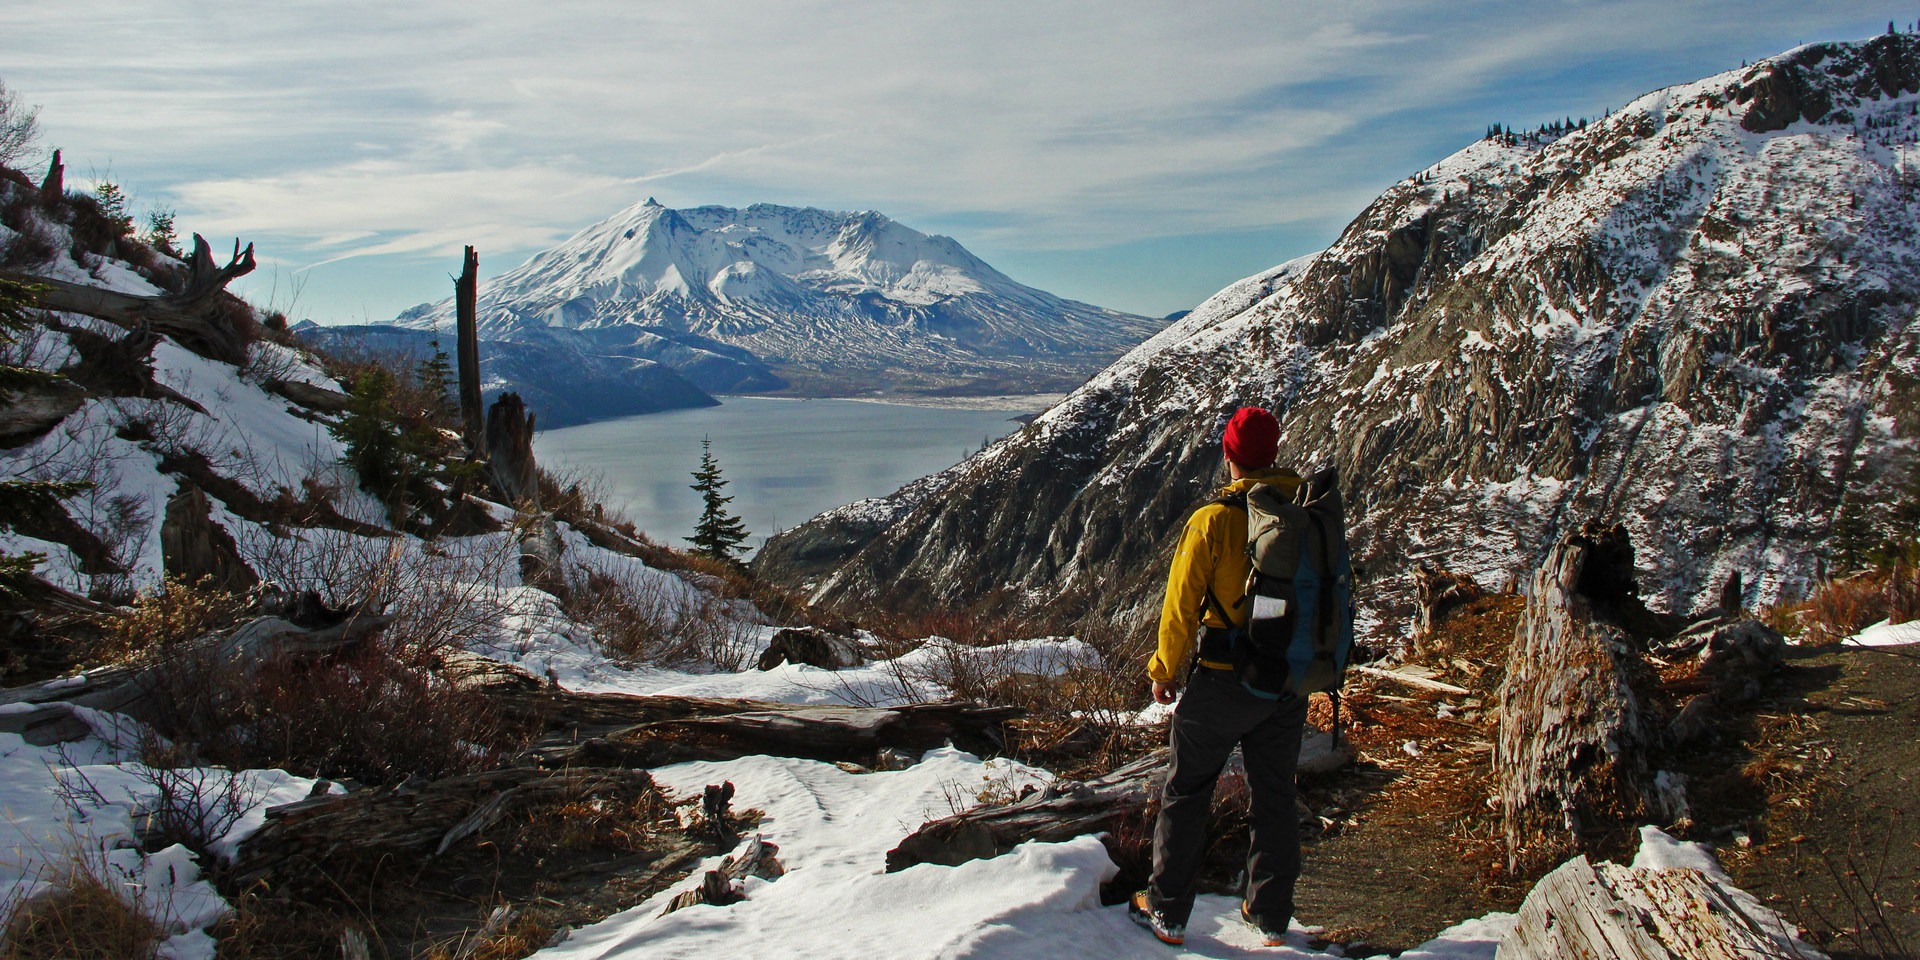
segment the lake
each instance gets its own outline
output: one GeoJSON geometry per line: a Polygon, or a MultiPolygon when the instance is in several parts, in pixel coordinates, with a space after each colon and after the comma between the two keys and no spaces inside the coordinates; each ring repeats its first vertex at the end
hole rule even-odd
{"type": "Polygon", "coordinates": [[[888,494],[911,481],[949,467],[1020,426],[1015,417],[1037,413],[1058,397],[1016,397],[966,401],[967,409],[848,400],[724,397],[721,406],[650,414],[538,432],[534,443],[537,461],[548,471],[584,470],[603,479],[609,507],[616,507],[662,545],[683,547],[701,511],[700,496],[689,487],[701,457],[702,437],[712,438],[712,452],[728,483],[723,492],[735,498],[727,507],[744,520],[755,550],[772,534],[841,504],[888,494]]]}

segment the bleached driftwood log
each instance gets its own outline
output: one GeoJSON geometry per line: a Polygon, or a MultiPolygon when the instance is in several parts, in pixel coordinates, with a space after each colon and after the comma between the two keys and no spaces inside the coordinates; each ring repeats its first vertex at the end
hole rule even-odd
{"type": "Polygon", "coordinates": [[[1591,864],[1585,856],[1574,857],[1544,877],[1523,901],[1514,928],[1497,947],[1496,960],[1763,960],[1769,958],[1808,960],[1821,955],[1799,943],[1779,917],[1761,907],[1749,896],[1694,868],[1634,869],[1611,863],[1591,864]]]}
{"type": "MultiPolygon", "coordinates": [[[[1092,833],[1107,832],[1143,817],[1164,783],[1168,752],[1163,749],[1093,780],[1082,782],[1057,782],[1008,804],[982,807],[926,823],[886,854],[889,873],[923,862],[950,865],[1001,855],[1029,839],[1054,842],[1092,833]]],[[[1309,727],[1303,737],[1300,772],[1326,772],[1352,762],[1352,746],[1344,741],[1336,743],[1329,733],[1309,727]]]]}
{"type": "Polygon", "coordinates": [[[1493,758],[1511,867],[1555,862],[1648,817],[1653,779],[1646,755],[1659,736],[1629,681],[1640,667],[1637,641],[1615,621],[1624,608],[1637,606],[1631,549],[1624,527],[1589,523],[1552,549],[1535,580],[1511,650],[1499,696],[1499,733],[1493,758]]]}

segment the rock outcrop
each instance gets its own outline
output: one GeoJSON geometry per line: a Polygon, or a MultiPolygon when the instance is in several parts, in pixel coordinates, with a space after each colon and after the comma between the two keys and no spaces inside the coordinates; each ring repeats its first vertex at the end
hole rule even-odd
{"type": "Polygon", "coordinates": [[[1579,517],[1623,521],[1639,544],[1650,604],[1694,610],[1735,570],[1747,572],[1746,601],[1760,604],[1798,590],[1818,574],[1841,503],[1871,504],[1905,482],[1896,431],[1894,395],[1920,379],[1920,346],[1912,320],[1920,299],[1920,259],[1914,256],[1920,180],[1894,158],[1920,138],[1913,87],[1919,39],[1901,35],[1801,49],[1745,69],[1648,94],[1602,120],[1569,130],[1493,135],[1384,192],[1325,251],[1231,285],[1018,432],[958,466],[882,502],[831,515],[776,536],[760,554],[758,570],[845,608],[969,603],[991,595],[1035,598],[1073,613],[1150,612],[1181,519],[1220,481],[1219,429],[1236,406],[1261,404],[1280,414],[1282,464],[1339,466],[1359,565],[1368,570],[1362,620],[1394,626],[1411,617],[1415,558],[1498,585],[1532,571],[1579,517]],[[1790,100],[1797,122],[1756,134],[1785,116],[1790,100]]]}

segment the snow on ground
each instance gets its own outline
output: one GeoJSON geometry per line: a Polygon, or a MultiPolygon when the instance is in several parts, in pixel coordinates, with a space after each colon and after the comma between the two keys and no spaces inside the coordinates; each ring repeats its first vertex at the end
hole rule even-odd
{"type": "MultiPolygon", "coordinates": [[[[50,887],[59,887],[79,864],[142,913],[161,924],[170,936],[158,954],[171,960],[213,960],[214,940],[203,930],[228,914],[230,907],[201,875],[197,855],[178,844],[147,854],[139,849],[136,826],[154,807],[165,777],[132,759],[140,737],[139,724],[117,715],[76,708],[76,713],[95,730],[91,737],[57,747],[37,747],[15,734],[0,733],[0,887],[9,903],[25,900],[50,887]]],[[[264,825],[266,808],[307,798],[316,781],[275,770],[221,771],[179,771],[173,785],[202,784],[196,793],[209,813],[207,823],[227,823],[209,852],[231,858],[242,840],[264,825]],[[220,799],[230,795],[234,802],[220,811],[220,799]],[[226,786],[233,777],[239,781],[230,794],[226,786]]],[[[8,705],[0,710],[25,709],[25,705],[8,705]]]]}
{"type": "MultiPolygon", "coordinates": [[[[786,874],[774,880],[748,879],[745,901],[725,907],[703,905],[661,915],[675,895],[698,884],[702,872],[627,911],[575,932],[568,940],[535,955],[548,960],[597,960],[622,956],[675,957],[715,956],[892,958],[1221,957],[1315,957],[1341,954],[1308,948],[1309,930],[1296,924],[1288,947],[1268,948],[1237,918],[1238,899],[1214,895],[1199,898],[1184,948],[1172,950],[1130,921],[1123,906],[1101,906],[1100,886],[1116,869],[1096,836],[1055,843],[1028,843],[1001,857],[953,866],[922,864],[891,874],[884,872],[885,851],[923,822],[975,804],[977,792],[1011,791],[1049,778],[1044,772],[1006,761],[983,761],[951,748],[931,751],[906,770],[857,774],[821,762],[768,757],[673,765],[653,772],[661,787],[684,796],[725,780],[736,785],[735,807],[764,811],[759,833],[777,847],[786,874]]],[[[1491,958],[1512,917],[1496,915],[1459,925],[1407,956],[1439,960],[1491,958]]]]}
{"type": "Polygon", "coordinates": [[[1883,620],[1868,627],[1845,642],[1853,645],[1874,647],[1920,643],[1920,620],[1894,624],[1887,620],[1883,620]]]}

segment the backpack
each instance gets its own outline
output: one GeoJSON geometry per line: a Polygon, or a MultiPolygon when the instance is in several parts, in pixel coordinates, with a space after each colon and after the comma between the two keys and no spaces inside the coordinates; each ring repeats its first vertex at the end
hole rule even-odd
{"type": "Polygon", "coordinates": [[[1270,699],[1325,691],[1337,696],[1354,643],[1353,573],[1336,470],[1329,467],[1302,481],[1289,501],[1272,485],[1258,483],[1244,493],[1248,535],[1246,549],[1252,567],[1243,604],[1252,604],[1245,625],[1231,630],[1232,661],[1246,690],[1270,699]]]}

